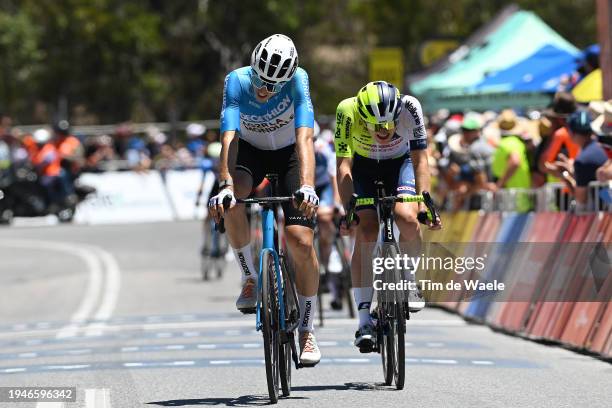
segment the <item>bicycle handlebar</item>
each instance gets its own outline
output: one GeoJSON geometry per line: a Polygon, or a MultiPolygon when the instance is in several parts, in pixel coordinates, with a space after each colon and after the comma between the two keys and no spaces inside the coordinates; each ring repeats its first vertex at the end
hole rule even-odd
{"type": "MultiPolygon", "coordinates": [[[[299,192],[294,195],[294,196],[276,197],[248,198],[249,199],[236,199],[236,204],[276,204],[296,200],[299,204],[303,199],[303,193],[299,192]]],[[[216,230],[221,233],[225,233],[224,219],[222,216],[220,220],[216,225],[216,230]]],[[[231,201],[231,197],[225,197],[223,201],[223,208],[226,209],[230,207],[231,201]]]]}
{"type": "Polygon", "coordinates": [[[434,221],[439,218],[439,213],[429,192],[424,191],[421,195],[409,196],[390,196],[378,198],[379,197],[359,197],[355,194],[353,194],[349,203],[349,207],[346,212],[346,216],[347,226],[350,226],[355,216],[356,206],[375,205],[381,202],[394,202],[398,203],[403,202],[423,202],[426,206],[428,210],[426,213],[420,212],[418,213],[417,218],[420,223],[425,224],[427,220],[434,221]]]}

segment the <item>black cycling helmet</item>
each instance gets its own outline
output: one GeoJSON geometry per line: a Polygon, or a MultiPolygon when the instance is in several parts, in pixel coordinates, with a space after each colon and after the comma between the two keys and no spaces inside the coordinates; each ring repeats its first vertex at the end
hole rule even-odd
{"type": "Polygon", "coordinates": [[[570,130],[574,133],[585,135],[591,135],[592,131],[591,126],[592,118],[588,111],[578,110],[570,115],[568,119],[568,126],[570,130]]]}
{"type": "Polygon", "coordinates": [[[56,121],[53,125],[53,129],[55,133],[59,134],[66,135],[70,134],[70,128],[71,130],[70,123],[66,120],[64,119],[56,121]]]}

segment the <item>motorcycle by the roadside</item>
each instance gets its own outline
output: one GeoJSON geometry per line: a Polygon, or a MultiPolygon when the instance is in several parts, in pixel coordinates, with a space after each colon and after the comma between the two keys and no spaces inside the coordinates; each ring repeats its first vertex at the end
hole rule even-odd
{"type": "Polygon", "coordinates": [[[56,215],[61,223],[71,222],[74,217],[77,205],[96,190],[92,187],[75,184],[75,194],[71,195],[60,203],[50,203],[46,189],[40,183],[36,172],[31,166],[23,166],[16,168],[11,168],[0,173],[0,215],[0,225],[7,225],[11,223],[14,217],[34,217],[52,215],[56,215]]]}

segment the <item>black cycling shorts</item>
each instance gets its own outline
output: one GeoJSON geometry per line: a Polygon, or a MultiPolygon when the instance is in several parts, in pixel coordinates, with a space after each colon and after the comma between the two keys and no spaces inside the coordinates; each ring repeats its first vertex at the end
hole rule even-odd
{"type": "MultiPolygon", "coordinates": [[[[267,174],[278,174],[278,189],[277,194],[280,196],[290,196],[300,188],[300,172],[298,159],[295,144],[276,150],[262,150],[255,147],[240,138],[238,144],[238,152],[236,164],[236,170],[241,170],[250,174],[253,181],[253,187],[258,186],[264,179],[267,174]]],[[[301,225],[314,229],[314,220],[306,218],[290,201],[282,204],[285,220],[285,225],[301,225]]]]}
{"type": "MultiPolygon", "coordinates": [[[[414,172],[411,159],[409,155],[394,159],[379,160],[366,158],[355,154],[353,159],[352,172],[354,192],[360,197],[377,197],[377,192],[375,181],[382,181],[384,186],[385,195],[389,196],[394,195],[416,195],[416,188],[414,172]]],[[[375,209],[374,205],[358,206],[359,210],[370,208],[375,209]]]]}

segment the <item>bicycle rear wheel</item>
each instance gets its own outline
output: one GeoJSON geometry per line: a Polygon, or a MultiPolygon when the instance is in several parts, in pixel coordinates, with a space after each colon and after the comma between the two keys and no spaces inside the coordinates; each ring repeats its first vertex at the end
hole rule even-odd
{"type": "Polygon", "coordinates": [[[261,312],[261,318],[263,327],[264,351],[268,391],[271,403],[277,403],[278,399],[280,368],[280,345],[279,310],[277,298],[276,281],[275,264],[273,255],[268,250],[263,254],[262,287],[261,312]]]}

